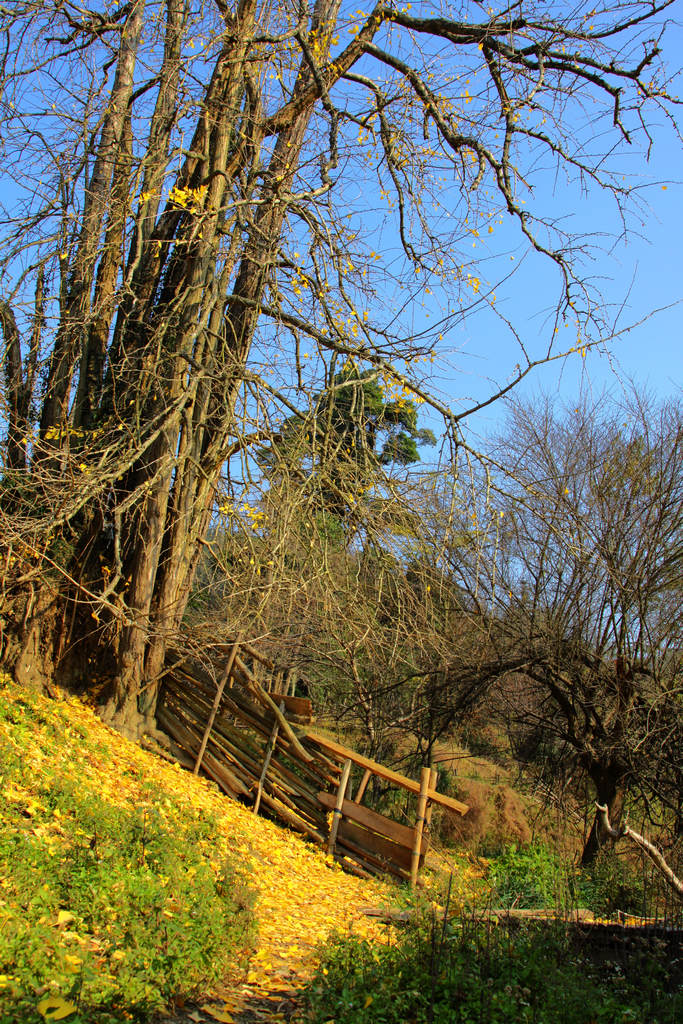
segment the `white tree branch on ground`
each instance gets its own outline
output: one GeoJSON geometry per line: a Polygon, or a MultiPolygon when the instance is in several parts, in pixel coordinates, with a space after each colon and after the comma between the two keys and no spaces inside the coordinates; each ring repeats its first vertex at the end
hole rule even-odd
{"type": "Polygon", "coordinates": [[[612,828],[609,818],[607,806],[596,803],[596,807],[601,817],[604,830],[609,836],[615,840],[626,837],[644,851],[662,874],[678,897],[683,900],[683,883],[676,875],[667,863],[664,857],[657,847],[644,837],[625,824],[620,825],[617,829],[612,828]]]}

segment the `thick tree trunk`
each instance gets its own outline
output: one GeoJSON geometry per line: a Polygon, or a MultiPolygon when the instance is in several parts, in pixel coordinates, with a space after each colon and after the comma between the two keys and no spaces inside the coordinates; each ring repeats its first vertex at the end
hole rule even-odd
{"type": "Polygon", "coordinates": [[[67,300],[61,312],[61,321],[48,369],[46,392],[43,402],[40,423],[41,438],[44,444],[52,442],[52,430],[56,427],[66,428],[69,422],[69,409],[74,370],[82,343],[83,332],[87,330],[92,302],[92,285],[99,253],[101,236],[117,163],[125,146],[126,126],[129,121],[129,106],[133,90],[137,54],[143,27],[146,0],[133,0],[122,32],[117,66],[106,116],[103,121],[97,153],[88,185],[80,232],[77,257],[72,271],[67,300]]]}
{"type": "MultiPolygon", "coordinates": [[[[340,0],[317,0],[311,25],[318,38],[315,51],[303,54],[291,100],[275,122],[265,116],[250,62],[256,14],[255,0],[241,0],[233,17],[225,13],[226,33],[201,105],[192,142],[160,216],[178,96],[185,6],[180,0],[166,0],[167,19],[161,81],[150,127],[149,145],[141,166],[135,166],[130,113],[146,0],[134,0],[123,22],[110,102],[103,117],[72,265],[63,289],[61,319],[48,369],[41,418],[42,473],[50,487],[67,470],[80,482],[101,472],[99,507],[102,529],[94,535],[83,504],[59,526],[76,554],[64,567],[62,586],[74,610],[78,656],[84,665],[105,661],[113,682],[103,716],[114,726],[134,738],[150,726],[168,641],[180,627],[211,514],[216,483],[227,458],[239,443],[234,411],[265,292],[272,280],[303,144],[318,95],[320,68],[326,61],[340,0]],[[265,137],[275,138],[264,168],[259,150],[265,137]],[[130,206],[140,172],[144,180],[135,213],[130,206]]],[[[11,382],[21,382],[18,356],[11,382]]],[[[338,79],[346,67],[336,62],[333,76],[338,79]]],[[[373,34],[381,22],[376,19],[366,33],[373,34]]]]}
{"type": "MultiPolygon", "coordinates": [[[[595,766],[589,769],[589,774],[596,787],[597,803],[607,807],[610,820],[617,828],[621,820],[626,794],[625,777],[622,767],[615,765],[595,766]]],[[[582,854],[581,863],[584,866],[591,864],[602,849],[612,847],[615,837],[605,828],[604,817],[597,811],[582,854]]]]}
{"type": "Polygon", "coordinates": [[[60,600],[58,589],[37,580],[35,585],[31,584],[5,603],[0,621],[2,663],[12,674],[17,683],[29,690],[49,691],[53,676],[57,643],[60,600]]]}
{"type": "MultiPolygon", "coordinates": [[[[180,323],[167,342],[163,326],[160,344],[173,346],[168,353],[167,407],[185,396],[172,443],[161,446],[169,459],[169,470],[159,474],[154,458],[138,469],[140,487],[146,472],[158,474],[143,508],[131,517],[132,548],[129,596],[130,620],[119,643],[119,667],[111,699],[103,712],[110,723],[131,736],[149,728],[154,711],[167,642],[179,628],[189,596],[201,546],[210,522],[211,505],[218,477],[235,439],[234,409],[259,314],[259,308],[272,271],[287,210],[289,196],[311,113],[310,104],[281,129],[264,178],[270,201],[259,206],[229,298],[215,283],[215,256],[211,248],[228,188],[240,102],[244,95],[244,76],[237,66],[247,50],[240,53],[233,45],[225,74],[214,77],[209,90],[219,92],[214,114],[209,110],[206,131],[212,131],[212,143],[203,172],[210,181],[200,239],[192,234],[171,259],[159,302],[164,311],[181,301],[180,323]],[[187,389],[185,353],[206,373],[194,375],[187,389]]],[[[299,92],[309,86],[311,71],[304,60],[298,79],[299,92]]],[[[329,6],[334,14],[338,0],[319,0],[319,13],[329,6]]],[[[233,267],[229,258],[220,275],[226,283],[231,278],[233,267]]],[[[246,31],[253,15],[246,3],[243,8],[246,31]]],[[[246,115],[241,134],[245,135],[250,128],[246,115]]]]}

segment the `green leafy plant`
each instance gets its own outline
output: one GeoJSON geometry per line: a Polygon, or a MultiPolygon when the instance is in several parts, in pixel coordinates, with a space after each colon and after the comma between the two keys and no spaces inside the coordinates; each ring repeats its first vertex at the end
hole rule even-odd
{"type": "Polygon", "coordinates": [[[467,919],[458,921],[436,920],[408,929],[394,946],[378,947],[356,939],[339,939],[327,950],[318,973],[307,991],[309,1019],[314,1024],[334,1019],[335,1024],[475,1024],[557,1024],[613,1024],[648,1020],[649,1024],[674,1024],[683,1010],[683,997],[675,982],[675,968],[654,953],[639,956],[633,963],[593,961],[585,945],[577,946],[568,930],[550,922],[509,925],[467,919]]]}
{"type": "Polygon", "coordinates": [[[647,914],[647,902],[646,881],[642,872],[637,870],[633,864],[615,851],[606,849],[600,853],[594,862],[581,870],[577,877],[577,898],[597,915],[603,917],[611,917],[617,911],[639,915],[647,914]]]}
{"type": "Polygon", "coordinates": [[[571,894],[570,873],[566,864],[554,850],[542,843],[535,843],[527,846],[507,845],[491,863],[490,877],[493,887],[492,899],[496,905],[505,908],[554,908],[566,906],[571,894]]]}
{"type": "Polygon", "coordinates": [[[70,719],[67,708],[41,700],[0,691],[0,818],[0,1023],[66,1019],[73,1024],[147,1019],[174,999],[200,991],[224,975],[250,941],[251,918],[247,889],[223,853],[214,820],[170,788],[122,763],[112,772],[117,743],[98,740],[70,719]]]}

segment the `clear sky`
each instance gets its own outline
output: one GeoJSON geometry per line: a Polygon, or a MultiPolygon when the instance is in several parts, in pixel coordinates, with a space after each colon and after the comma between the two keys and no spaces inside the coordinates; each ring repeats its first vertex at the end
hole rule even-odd
{"type": "MultiPolygon", "coordinates": [[[[595,189],[582,193],[546,169],[531,168],[535,188],[528,207],[540,210],[572,231],[596,233],[595,246],[580,268],[604,299],[607,319],[621,334],[612,338],[608,329],[598,335],[611,355],[592,350],[536,370],[519,386],[519,394],[558,390],[570,400],[587,381],[599,393],[606,387],[617,387],[619,379],[632,378],[665,398],[683,383],[683,358],[681,354],[683,218],[683,178],[680,141],[663,121],[655,130],[655,144],[648,164],[644,158],[644,137],[635,137],[631,148],[619,142],[613,164],[626,172],[629,184],[639,187],[642,210],[629,216],[627,240],[614,243],[622,228],[612,200],[595,189]]],[[[536,358],[543,354],[553,330],[552,315],[558,296],[558,276],[547,258],[523,255],[518,228],[503,219],[495,221],[495,234],[463,242],[464,268],[482,279],[481,291],[472,311],[463,319],[455,317],[444,328],[428,386],[458,414],[505,385],[523,358],[502,317],[512,321],[520,340],[536,358]],[[495,313],[483,300],[495,289],[495,313]]],[[[352,172],[350,182],[341,177],[342,206],[354,229],[369,228],[374,247],[385,256],[397,247],[396,222],[379,213],[382,202],[365,179],[356,180],[352,172]]],[[[416,289],[396,318],[398,335],[434,329],[444,314],[444,302],[435,283],[430,299],[416,289]]],[[[598,157],[616,143],[602,121],[597,139],[590,109],[577,104],[576,120],[566,126],[569,133],[574,127],[598,157]]],[[[433,198],[453,197],[452,221],[438,221],[439,231],[464,220],[467,209],[455,206],[462,195],[435,170],[433,198]]],[[[483,433],[499,419],[501,406],[496,404],[470,418],[470,427],[483,433]]],[[[270,373],[275,362],[272,333],[264,330],[262,355],[255,346],[253,355],[270,373]]],[[[680,65],[683,31],[670,34],[666,50],[680,65]]],[[[573,323],[558,338],[563,350],[577,344],[573,323]]],[[[457,66],[465,80],[461,85],[476,93],[476,72],[457,66]]],[[[3,202],[11,204],[18,186],[5,178],[3,202]]],[[[364,151],[355,142],[355,123],[347,156],[350,161],[364,151]]],[[[382,311],[391,323],[393,297],[382,311]]],[[[319,373],[311,388],[316,393],[321,387],[319,373]]],[[[407,292],[394,296],[399,307],[407,292]]],[[[476,53],[471,66],[482,63],[476,53]]],[[[380,286],[377,299],[387,298],[380,286]]],[[[284,365],[287,353],[277,356],[284,365]]]]}
{"type": "MultiPolygon", "coordinates": [[[[667,127],[658,132],[648,161],[636,147],[631,158],[632,180],[638,183],[641,208],[629,215],[627,238],[617,238],[621,230],[611,199],[596,192],[580,198],[560,186],[553,198],[578,225],[599,235],[589,275],[603,297],[608,318],[619,332],[614,338],[604,335],[605,345],[534,370],[514,393],[529,396],[539,391],[555,393],[570,400],[582,388],[589,387],[597,396],[607,389],[614,391],[631,379],[663,399],[680,392],[683,382],[683,178],[680,142],[667,127]]],[[[468,396],[480,400],[493,390],[493,384],[504,385],[512,373],[518,357],[508,331],[485,312],[458,328],[452,355],[440,374],[439,389],[456,411],[465,406],[468,396]]],[[[526,341],[541,347],[557,292],[557,279],[545,261],[532,257],[497,293],[497,307],[514,321],[526,341]]],[[[499,421],[503,408],[499,404],[477,413],[467,423],[472,430],[484,433],[499,421]]]]}

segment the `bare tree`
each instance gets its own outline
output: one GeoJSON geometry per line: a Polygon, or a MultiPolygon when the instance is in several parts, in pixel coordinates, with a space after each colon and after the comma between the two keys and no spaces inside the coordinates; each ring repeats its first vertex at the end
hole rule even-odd
{"type": "MultiPolygon", "coordinates": [[[[506,493],[489,490],[489,503],[479,509],[476,578],[470,558],[470,599],[488,616],[502,669],[493,672],[519,752],[538,767],[546,750],[551,774],[557,777],[563,763],[576,786],[583,772],[591,780],[598,803],[607,807],[612,822],[617,826],[628,794],[642,799],[652,822],[680,826],[682,705],[681,590],[683,583],[683,425],[679,403],[657,407],[636,394],[620,404],[606,401],[558,411],[553,405],[516,405],[508,421],[505,439],[496,452],[495,461],[505,466],[506,493]],[[513,653],[521,660],[513,672],[507,663],[513,653]]],[[[598,814],[584,848],[583,861],[589,862],[610,834],[598,814]]]]}
{"type": "MultiPolygon", "coordinates": [[[[603,159],[607,150],[643,135],[650,111],[671,109],[659,40],[673,0],[551,8],[534,0],[486,14],[478,3],[427,15],[380,2],[369,14],[347,14],[338,0],[260,4],[255,0],[107,0],[89,5],[84,0],[26,1],[0,8],[3,162],[8,206],[2,248],[3,413],[6,430],[1,503],[3,572],[2,661],[20,678],[90,678],[93,665],[112,681],[107,717],[133,734],[150,722],[168,639],[177,632],[215,509],[216,487],[229,460],[277,424],[272,402],[291,412],[299,394],[317,392],[347,358],[388,373],[426,399],[415,362],[438,345],[439,328],[413,340],[406,321],[380,299],[389,289],[408,306],[431,280],[450,304],[449,326],[481,299],[481,276],[466,253],[479,232],[507,217],[528,246],[555,265],[560,283],[557,323],[569,313],[588,331],[595,320],[594,297],[581,281],[581,245],[525,201],[535,169],[544,158],[570,178],[604,187],[624,207],[628,192],[603,159]],[[585,103],[594,134],[608,133],[598,151],[586,139],[585,103]],[[358,182],[369,196],[365,226],[353,214],[364,209],[358,182]],[[394,231],[401,245],[389,252],[385,230],[394,231]]],[[[536,362],[522,347],[516,380],[536,362]]],[[[433,399],[454,434],[459,419],[433,399]]],[[[561,354],[552,341],[543,359],[561,354]]]]}

